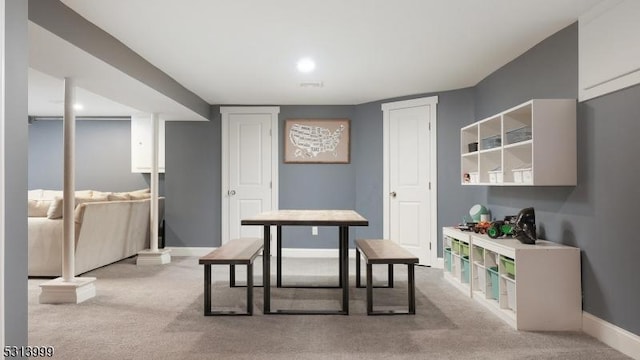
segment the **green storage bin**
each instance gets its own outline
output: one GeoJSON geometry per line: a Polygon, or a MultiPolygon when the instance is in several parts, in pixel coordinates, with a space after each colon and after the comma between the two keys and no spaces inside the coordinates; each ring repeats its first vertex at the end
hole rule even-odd
{"type": "Polygon", "coordinates": [[[491,291],[491,295],[494,300],[498,300],[499,298],[499,277],[498,268],[497,266],[495,267],[491,267],[487,269],[490,280],[491,291]]]}
{"type": "Polygon", "coordinates": [[[460,244],[459,240],[452,239],[452,252],[456,254],[460,254],[460,244]]]}
{"type": "Polygon", "coordinates": [[[515,279],[516,273],[515,263],[513,259],[507,257],[501,256],[501,263],[507,274],[512,275],[510,276],[515,279]]]}
{"type": "Polygon", "coordinates": [[[449,248],[445,248],[444,251],[444,261],[445,269],[447,272],[451,272],[451,249],[449,248]]]}
{"type": "Polygon", "coordinates": [[[462,265],[461,281],[464,283],[469,283],[470,275],[470,268],[469,257],[464,255],[461,259],[462,265]]]}
{"type": "Polygon", "coordinates": [[[460,243],[460,249],[461,255],[469,257],[468,256],[470,255],[469,250],[469,245],[465,243],[461,242],[460,243]]]}

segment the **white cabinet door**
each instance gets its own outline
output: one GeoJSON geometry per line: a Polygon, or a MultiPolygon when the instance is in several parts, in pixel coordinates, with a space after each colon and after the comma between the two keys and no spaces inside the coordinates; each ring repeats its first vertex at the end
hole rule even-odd
{"type": "Polygon", "coordinates": [[[635,0],[613,1],[609,0],[601,3],[579,18],[579,100],[583,101],[640,83],[640,20],[640,1],[635,0]]]}
{"type": "MultiPolygon", "coordinates": [[[[142,115],[134,115],[131,119],[131,171],[135,173],[147,173],[151,172],[152,154],[152,122],[150,113],[142,115]]],[[[160,119],[159,126],[159,149],[158,160],[159,172],[165,173],[165,121],[160,119]]]]}

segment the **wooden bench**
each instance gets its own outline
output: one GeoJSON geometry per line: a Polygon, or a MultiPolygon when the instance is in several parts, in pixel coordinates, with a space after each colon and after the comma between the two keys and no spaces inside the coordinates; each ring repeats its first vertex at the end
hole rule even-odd
{"type": "Polygon", "coordinates": [[[230,241],[213,251],[199,259],[199,264],[204,265],[204,316],[225,315],[253,315],[253,261],[259,255],[263,248],[263,239],[259,238],[238,238],[230,241]],[[235,265],[247,265],[247,312],[225,311],[215,311],[211,309],[211,265],[230,265],[230,285],[235,286],[235,265]]]}
{"type": "Polygon", "coordinates": [[[356,242],[356,286],[360,288],[360,269],[361,253],[364,257],[367,265],[366,274],[367,302],[367,315],[374,315],[415,314],[415,266],[419,261],[419,259],[396,243],[390,240],[372,239],[357,239],[356,242]],[[373,285],[372,264],[385,264],[389,266],[389,282],[387,287],[393,287],[393,264],[407,264],[408,268],[408,311],[399,311],[395,310],[383,311],[374,311],[373,306],[373,285]]]}

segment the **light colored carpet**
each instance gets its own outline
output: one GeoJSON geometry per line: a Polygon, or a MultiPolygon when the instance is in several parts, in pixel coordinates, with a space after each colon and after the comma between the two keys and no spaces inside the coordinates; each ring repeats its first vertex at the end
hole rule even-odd
{"type": "MultiPolygon", "coordinates": [[[[262,288],[255,288],[254,299],[255,308],[253,317],[203,317],[203,267],[198,265],[196,257],[174,257],[171,264],[161,266],[137,267],[134,259],[129,259],[86,273],[97,278],[97,297],[77,305],[45,305],[37,303],[42,279],[29,279],[29,345],[54,345],[56,359],[470,359],[630,359],[583,333],[517,332],[481,306],[463,295],[443,280],[441,270],[416,267],[417,316],[366,316],[366,289],[355,289],[355,268],[352,260],[351,267],[350,316],[286,315],[262,315],[262,288]]],[[[283,283],[288,284],[337,284],[337,261],[333,259],[292,259],[285,259],[283,283]]],[[[287,308],[315,308],[338,309],[341,301],[340,289],[272,289],[272,309],[287,308]]],[[[228,266],[213,266],[213,301],[216,306],[244,308],[245,288],[228,288],[228,266]]],[[[406,303],[406,267],[397,265],[395,269],[397,286],[393,289],[373,289],[376,305],[404,307],[406,303]]],[[[376,277],[381,284],[386,278],[385,266],[377,266],[376,277]]],[[[255,264],[256,284],[260,284],[261,262],[255,264]]],[[[238,266],[238,282],[244,279],[243,267],[238,266]]]]}

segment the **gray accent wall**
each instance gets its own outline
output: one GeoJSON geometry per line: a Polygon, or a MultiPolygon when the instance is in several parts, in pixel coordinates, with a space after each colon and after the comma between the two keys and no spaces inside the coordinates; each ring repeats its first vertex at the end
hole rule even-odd
{"type": "MultiPolygon", "coordinates": [[[[531,206],[535,208],[540,237],[555,242],[578,247],[581,251],[583,306],[585,311],[633,333],[640,334],[640,283],[635,278],[640,248],[636,226],[637,203],[640,199],[640,192],[637,181],[640,170],[637,159],[640,149],[637,138],[640,131],[640,86],[636,86],[578,104],[577,134],[578,144],[578,185],[574,187],[486,187],[486,203],[496,217],[517,213],[522,208],[531,206]]],[[[545,40],[479,83],[476,88],[476,115],[478,120],[499,112],[532,98],[577,98],[578,70],[578,24],[573,24],[545,40]]]]}
{"type": "MultiPolygon", "coordinates": [[[[279,147],[279,205],[281,209],[356,209],[370,221],[369,227],[353,227],[350,234],[351,241],[356,238],[382,238],[383,172],[382,103],[430,96],[434,94],[421,94],[351,106],[281,106],[278,131],[281,135],[279,147]],[[292,164],[283,162],[283,130],[285,120],[302,118],[351,118],[351,162],[347,164],[292,164]]],[[[204,247],[220,246],[221,229],[221,132],[219,107],[214,106],[211,114],[219,114],[210,122],[176,122],[167,124],[166,139],[166,187],[167,197],[165,209],[167,246],[204,247]]],[[[484,199],[484,190],[474,187],[460,187],[459,129],[474,120],[474,88],[439,93],[437,130],[438,134],[438,254],[442,254],[441,243],[441,226],[456,224],[472,205],[484,199]]],[[[334,227],[319,228],[319,235],[313,236],[309,227],[284,227],[284,247],[307,248],[336,248],[337,231],[334,227]]]]}
{"type": "MultiPolygon", "coordinates": [[[[150,184],[149,174],[131,173],[131,123],[127,120],[83,120],[76,122],[76,189],[120,192],[148,188],[150,184]]],[[[63,123],[60,119],[35,121],[28,126],[29,149],[28,162],[29,175],[28,184],[29,189],[44,189],[63,190],[63,123]]],[[[164,194],[164,174],[160,174],[159,189],[160,196],[164,194]]]]}
{"type": "Polygon", "coordinates": [[[207,122],[167,122],[165,126],[166,172],[165,184],[167,195],[165,202],[165,245],[183,247],[210,247],[221,246],[221,125],[219,107],[212,107],[213,120],[207,122]]]}
{"type": "MultiPolygon", "coordinates": [[[[354,151],[359,145],[358,138],[354,136],[354,128],[358,127],[359,119],[354,117],[354,106],[281,106],[279,118],[279,133],[281,134],[279,148],[279,209],[356,209],[355,174],[355,165],[359,160],[355,155],[354,151]],[[285,136],[283,132],[285,119],[313,119],[315,118],[346,118],[351,119],[351,162],[347,164],[295,164],[283,162],[285,136]]],[[[337,227],[319,227],[317,236],[312,236],[310,227],[296,227],[282,227],[283,238],[283,247],[300,248],[337,248],[338,231],[337,227]]],[[[350,241],[352,245],[356,230],[351,228],[350,241]]]]}
{"type": "Polygon", "coordinates": [[[0,156],[4,156],[5,166],[5,207],[4,232],[5,236],[4,261],[4,311],[5,345],[24,346],[28,344],[27,290],[27,198],[27,74],[28,58],[27,3],[21,0],[6,0],[4,13],[5,19],[4,35],[5,39],[3,76],[5,76],[4,107],[4,129],[0,130],[0,135],[4,137],[5,149],[0,150],[0,156]]]}

